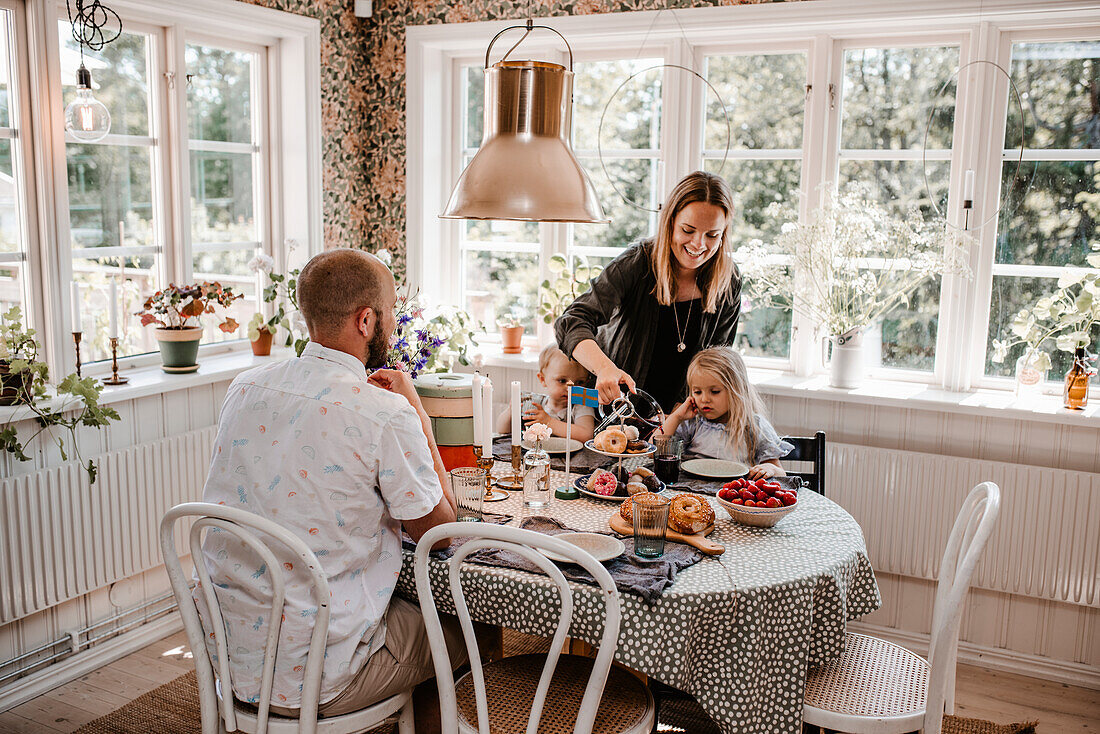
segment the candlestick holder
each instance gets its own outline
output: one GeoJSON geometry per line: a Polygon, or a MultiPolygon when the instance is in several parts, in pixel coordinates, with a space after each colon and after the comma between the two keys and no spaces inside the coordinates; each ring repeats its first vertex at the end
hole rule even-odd
{"type": "Polygon", "coordinates": [[[511,460],[512,474],[503,476],[496,481],[496,485],[504,489],[515,491],[523,489],[522,460],[522,447],[514,444],[511,448],[511,460]]]}
{"type": "Polygon", "coordinates": [[[82,332],[76,331],[72,333],[75,349],[76,371],[78,377],[82,377],[81,368],[82,367],[80,346],[82,338],[82,332]]]}
{"type": "Polygon", "coordinates": [[[129,382],[129,378],[125,377],[120,377],[118,373],[117,353],[118,337],[111,337],[110,340],[112,363],[112,377],[103,381],[105,385],[121,385],[129,382]]]}
{"type": "Polygon", "coordinates": [[[474,445],[474,451],[477,461],[477,466],[486,471],[484,501],[488,502],[501,501],[509,498],[507,492],[496,491],[492,489],[492,484],[493,480],[491,470],[495,463],[494,459],[491,455],[483,458],[481,446],[474,445]]]}

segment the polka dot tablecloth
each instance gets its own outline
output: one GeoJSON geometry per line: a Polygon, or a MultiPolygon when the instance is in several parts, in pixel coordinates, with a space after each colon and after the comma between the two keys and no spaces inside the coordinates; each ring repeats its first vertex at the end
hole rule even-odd
{"type": "MultiPolygon", "coordinates": [[[[718,520],[711,538],[728,548],[722,556],[708,557],[683,571],[657,602],[650,605],[631,593],[622,595],[622,621],[615,659],[624,665],[692,694],[725,732],[772,734],[801,732],[801,711],[807,666],[818,666],[843,653],[846,622],[875,610],[882,604],[860,527],[848,513],[833,502],[808,490],[799,494],[799,507],[770,529],[737,525],[711,498],[718,520]]],[[[473,619],[536,635],[551,636],[556,628],[560,607],[556,587],[543,575],[466,563],[462,573],[463,588],[473,619]]],[[[571,501],[553,500],[548,510],[540,511],[577,530],[610,532],[606,522],[619,504],[583,498],[571,501]]],[[[595,586],[571,583],[576,608],[569,636],[598,645],[604,606],[595,586]]],[[[440,610],[454,612],[446,579],[446,561],[430,562],[433,592],[440,610]]],[[[508,500],[485,505],[488,511],[515,515],[514,526],[523,518],[521,492],[512,492],[508,500]]],[[[408,599],[416,599],[411,553],[407,551],[397,592],[408,599]]],[[[565,474],[553,472],[552,487],[564,484],[565,474]]]]}

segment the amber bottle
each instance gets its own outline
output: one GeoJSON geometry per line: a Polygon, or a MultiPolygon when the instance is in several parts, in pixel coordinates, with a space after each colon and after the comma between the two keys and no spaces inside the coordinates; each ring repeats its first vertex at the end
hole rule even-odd
{"type": "Polygon", "coordinates": [[[1084,347],[1079,347],[1075,350],[1073,364],[1065,376],[1064,399],[1064,406],[1068,409],[1084,409],[1087,404],[1089,385],[1092,377],[1097,371],[1091,367],[1091,362],[1096,359],[1095,355],[1090,355],[1084,347]]]}

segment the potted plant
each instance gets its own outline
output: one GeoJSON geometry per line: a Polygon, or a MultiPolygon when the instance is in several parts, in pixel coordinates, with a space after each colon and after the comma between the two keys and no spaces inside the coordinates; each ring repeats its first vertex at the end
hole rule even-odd
{"type": "Polygon", "coordinates": [[[901,305],[925,282],[935,276],[952,272],[969,278],[965,240],[936,223],[926,221],[916,208],[904,218],[894,217],[864,191],[855,186],[842,196],[828,196],[824,206],[814,212],[809,223],[799,223],[797,212],[780,202],[768,206],[767,214],[786,219],[779,236],[768,246],[756,238],[734,252],[745,281],[744,291],[754,303],[784,309],[793,309],[811,319],[832,343],[830,385],[843,388],[857,387],[862,380],[865,362],[862,347],[863,331],[901,305]]]}
{"type": "Polygon", "coordinates": [[[254,356],[266,356],[270,355],[274,336],[278,327],[280,314],[277,313],[269,319],[265,320],[262,313],[255,313],[248,325],[248,335],[254,356]]]}
{"type": "Polygon", "coordinates": [[[537,312],[545,324],[552,324],[575,298],[589,289],[593,280],[602,272],[602,268],[589,266],[587,259],[581,255],[573,255],[570,261],[564,255],[556,254],[551,257],[547,266],[554,279],[542,280],[539,289],[537,312]]]}
{"type": "Polygon", "coordinates": [[[267,271],[270,283],[263,291],[263,301],[270,303],[278,301],[272,321],[287,331],[285,346],[294,348],[299,357],[309,341],[307,328],[298,306],[296,287],[300,269],[293,269],[286,275],[267,271]]]}
{"type": "MultiPolygon", "coordinates": [[[[140,316],[143,327],[156,323],[155,336],[159,344],[164,370],[168,372],[195,372],[198,368],[197,359],[198,347],[202,337],[201,318],[206,314],[214,314],[216,305],[225,308],[242,296],[232,292],[231,287],[224,287],[218,282],[204,282],[180,287],[172,284],[148,297],[140,311],[135,314],[140,316]]],[[[224,332],[233,334],[239,326],[234,319],[226,317],[217,326],[224,332]]]]}
{"type": "Polygon", "coordinates": [[[514,314],[510,314],[498,320],[498,327],[501,334],[502,342],[502,351],[506,354],[518,354],[522,352],[522,344],[521,342],[525,327],[520,321],[520,318],[514,314]]]}
{"type": "MultiPolygon", "coordinates": [[[[25,406],[35,418],[39,427],[35,433],[21,440],[15,428],[10,422],[0,427],[0,449],[12,454],[17,460],[28,461],[32,458],[26,454],[26,446],[41,434],[56,427],[67,431],[70,448],[87,473],[92,484],[96,481],[97,468],[91,460],[86,463],[81,459],[75,433],[77,426],[101,427],[120,417],[113,408],[100,406],[98,402],[102,387],[91,378],[81,378],[74,373],[67,376],[57,385],[52,396],[48,388],[48,366],[38,359],[40,346],[34,337],[34,329],[22,329],[20,308],[14,307],[0,317],[0,379],[5,397],[2,404],[17,404],[25,406]]],[[[51,432],[57,443],[62,459],[69,460],[63,435],[51,432]]]]}

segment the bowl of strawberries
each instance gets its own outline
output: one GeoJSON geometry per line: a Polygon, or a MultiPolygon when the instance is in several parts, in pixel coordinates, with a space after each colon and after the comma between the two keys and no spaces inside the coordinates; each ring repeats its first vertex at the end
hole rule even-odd
{"type": "Polygon", "coordinates": [[[758,527],[772,527],[782,518],[797,508],[797,496],[798,490],[784,482],[768,479],[750,480],[746,478],[740,478],[724,484],[717,494],[716,500],[729,514],[733,520],[742,524],[758,527]]]}

